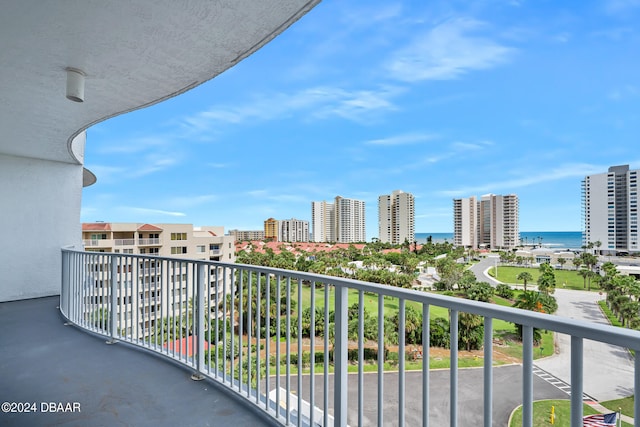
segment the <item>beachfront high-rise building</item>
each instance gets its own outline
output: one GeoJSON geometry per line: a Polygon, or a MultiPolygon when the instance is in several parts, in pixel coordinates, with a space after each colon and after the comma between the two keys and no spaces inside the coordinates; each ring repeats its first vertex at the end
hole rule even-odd
{"type": "Polygon", "coordinates": [[[468,198],[454,199],[454,246],[473,248],[478,248],[478,203],[476,197],[474,196],[468,198]]]}
{"type": "Polygon", "coordinates": [[[338,195],[335,199],[336,228],[337,242],[346,243],[362,242],[366,241],[365,202],[360,200],[343,198],[338,195]]]}
{"type": "Polygon", "coordinates": [[[481,196],[479,202],[475,197],[454,199],[454,245],[475,248],[485,247],[495,249],[511,249],[517,246],[519,242],[519,207],[518,198],[516,194],[502,195],[489,194],[481,196]]]}
{"type": "Polygon", "coordinates": [[[304,220],[300,220],[293,218],[291,219],[278,221],[279,225],[279,236],[278,241],[287,242],[309,242],[309,222],[304,220]]]}
{"type": "Polygon", "coordinates": [[[395,190],[389,195],[381,195],[378,199],[378,237],[380,241],[385,243],[400,244],[407,242],[414,242],[415,238],[415,206],[414,197],[411,193],[407,193],[400,190],[395,190]]]}
{"type": "Polygon", "coordinates": [[[312,217],[313,239],[314,242],[335,242],[337,239],[335,233],[335,206],[333,203],[329,203],[325,201],[314,201],[312,204],[312,217]]]}
{"type": "Polygon", "coordinates": [[[312,215],[313,237],[313,242],[339,242],[343,243],[362,242],[366,241],[365,202],[360,200],[344,198],[337,196],[332,204],[325,201],[312,202],[312,215]]]}
{"type": "Polygon", "coordinates": [[[265,240],[275,241],[279,241],[278,230],[278,222],[275,218],[270,218],[264,221],[264,236],[265,240]]]}
{"type": "Polygon", "coordinates": [[[640,170],[630,170],[629,165],[611,166],[606,173],[595,174],[586,176],[582,183],[583,229],[583,244],[595,243],[596,249],[605,254],[610,254],[636,252],[640,249],[638,242],[638,177],[640,170]]]}

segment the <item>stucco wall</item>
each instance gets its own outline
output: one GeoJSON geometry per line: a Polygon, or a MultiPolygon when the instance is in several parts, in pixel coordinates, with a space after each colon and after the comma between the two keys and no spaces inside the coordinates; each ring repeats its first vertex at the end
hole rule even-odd
{"type": "Polygon", "coordinates": [[[79,165],[10,156],[0,154],[0,222],[2,229],[0,236],[0,301],[6,301],[59,294],[61,279],[61,247],[69,245],[81,245],[81,234],[80,215],[83,167],[79,165]]]}

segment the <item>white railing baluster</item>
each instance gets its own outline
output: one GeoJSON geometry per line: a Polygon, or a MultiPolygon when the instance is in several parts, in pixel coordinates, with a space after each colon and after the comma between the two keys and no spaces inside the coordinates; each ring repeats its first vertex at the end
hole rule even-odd
{"type": "Polygon", "coordinates": [[[456,310],[451,310],[450,313],[450,427],[457,427],[458,423],[458,320],[459,312],[456,310]]]}
{"type": "Polygon", "coordinates": [[[484,317],[484,375],[483,379],[484,385],[484,427],[492,427],[492,413],[493,391],[493,329],[492,331],[493,323],[491,317],[484,317]]]}
{"type": "Polygon", "coordinates": [[[347,371],[348,367],[348,295],[348,289],[344,286],[336,286],[335,293],[335,306],[334,313],[335,319],[334,372],[334,426],[346,427],[347,423],[347,395],[348,389],[347,385],[348,379],[347,371]]]}
{"type": "Polygon", "coordinates": [[[582,427],[583,421],[583,341],[581,337],[572,336],[571,339],[571,427],[582,427]]]}
{"type": "MultiPolygon", "coordinates": [[[[637,348],[634,355],[634,390],[640,390],[640,358],[639,351],[637,348]]],[[[634,398],[634,427],[640,427],[640,398],[634,398]]]]}
{"type": "Polygon", "coordinates": [[[422,314],[423,318],[422,349],[422,394],[422,421],[423,427],[429,427],[429,374],[430,354],[429,350],[430,346],[430,306],[427,304],[423,304],[423,310],[422,314]]]}
{"type": "Polygon", "coordinates": [[[533,419],[533,336],[534,338],[533,327],[528,325],[522,325],[523,357],[523,383],[523,401],[522,424],[523,427],[532,427],[533,419]]]}
{"type": "Polygon", "coordinates": [[[401,427],[405,426],[405,340],[406,336],[405,317],[405,300],[400,297],[399,302],[398,315],[399,319],[398,326],[398,400],[398,425],[401,427]]]}
{"type": "Polygon", "coordinates": [[[358,425],[364,425],[364,377],[363,373],[364,361],[364,291],[360,290],[358,293],[358,425]]]}
{"type": "Polygon", "coordinates": [[[377,410],[377,426],[384,426],[384,368],[385,356],[384,333],[384,295],[379,293],[378,298],[378,345],[377,349],[378,353],[378,373],[377,410]]]}

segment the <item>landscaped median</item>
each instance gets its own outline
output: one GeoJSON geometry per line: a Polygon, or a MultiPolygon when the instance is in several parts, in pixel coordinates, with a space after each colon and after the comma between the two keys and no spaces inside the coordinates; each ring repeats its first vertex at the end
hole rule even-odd
{"type": "MultiPolygon", "coordinates": [[[[498,266],[497,278],[493,267],[488,270],[488,274],[501,282],[513,285],[523,286],[523,281],[517,279],[518,275],[523,272],[529,272],[533,279],[526,284],[535,286],[540,273],[538,268],[512,266],[498,266]]],[[[580,275],[578,271],[574,270],[555,269],[553,270],[556,280],[556,288],[578,290],[588,290],[589,284],[587,280],[580,275]]],[[[590,287],[590,291],[601,291],[597,281],[592,279],[590,287]]]]}
{"type": "MultiPolygon", "coordinates": [[[[541,400],[533,403],[533,425],[537,427],[543,426],[566,427],[571,427],[570,412],[570,408],[571,404],[570,400],[541,400]],[[553,423],[552,420],[552,412],[553,414],[553,423]]],[[[509,422],[509,427],[522,427],[522,406],[518,406],[511,414],[509,422]]],[[[587,404],[583,404],[583,413],[585,416],[600,413],[587,404]]],[[[622,424],[623,427],[634,427],[623,421],[622,424]]]]}

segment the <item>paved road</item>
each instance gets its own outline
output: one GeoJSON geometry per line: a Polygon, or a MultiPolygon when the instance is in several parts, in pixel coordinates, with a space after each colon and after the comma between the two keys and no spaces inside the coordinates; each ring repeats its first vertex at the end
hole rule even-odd
{"type": "MultiPolygon", "coordinates": [[[[584,357],[584,392],[600,401],[615,399],[633,394],[634,390],[634,375],[633,362],[627,350],[620,347],[593,341],[585,340],[583,345],[584,357]]],[[[608,323],[597,304],[603,297],[597,293],[592,292],[557,289],[555,293],[559,308],[557,314],[561,316],[604,324],[608,323]]],[[[570,382],[570,336],[562,334],[557,334],[557,342],[559,353],[552,357],[536,361],[536,365],[566,382],[570,382]]]]}
{"type": "MultiPolygon", "coordinates": [[[[522,369],[521,365],[494,367],[493,426],[500,427],[507,425],[508,419],[513,409],[522,403],[522,369]]],[[[483,369],[459,369],[458,416],[458,426],[463,427],[475,427],[483,424],[483,369]]],[[[430,375],[430,425],[439,426],[450,425],[450,417],[449,370],[431,370],[430,375]]],[[[406,426],[422,425],[422,401],[421,372],[406,372],[405,416],[406,426]]],[[[385,427],[398,425],[398,373],[384,373],[384,399],[383,415],[385,427]]],[[[363,426],[377,425],[377,373],[364,374],[364,391],[363,426]]],[[[568,399],[567,394],[539,377],[534,375],[534,399],[568,399]]],[[[349,407],[348,420],[349,425],[358,425],[357,401],[358,385],[358,376],[352,373],[348,378],[348,403],[349,407]]],[[[315,386],[316,392],[316,406],[321,408],[323,404],[323,387],[321,377],[317,377],[315,386]]],[[[302,385],[302,396],[305,400],[309,399],[309,375],[304,375],[302,385]]],[[[333,376],[329,376],[330,397],[333,384],[333,376]]],[[[297,377],[292,377],[292,387],[296,389],[297,377]]],[[[329,409],[333,411],[333,401],[329,401],[329,409]]],[[[271,390],[275,385],[275,381],[271,380],[271,390]]]]}
{"type": "Polygon", "coordinates": [[[485,273],[488,269],[494,267],[497,259],[500,257],[497,256],[490,256],[481,259],[478,263],[471,266],[469,270],[473,272],[476,277],[477,281],[487,282],[494,286],[500,283],[502,283],[485,273]]]}
{"type": "MultiPolygon", "coordinates": [[[[585,340],[583,346],[583,366],[584,378],[583,391],[589,395],[600,401],[604,401],[628,396],[634,393],[634,372],[633,361],[627,350],[616,346],[589,340],[585,340]]],[[[555,294],[559,307],[556,314],[560,316],[584,320],[597,323],[609,324],[596,302],[604,297],[597,293],[591,292],[561,289],[556,289],[555,294]]],[[[570,383],[570,337],[563,334],[556,334],[557,355],[536,362],[537,366],[565,382],[570,383]]],[[[494,257],[489,257],[476,264],[472,270],[479,281],[486,281],[495,285],[498,282],[486,274],[487,269],[493,266],[495,261],[494,257]]]]}

